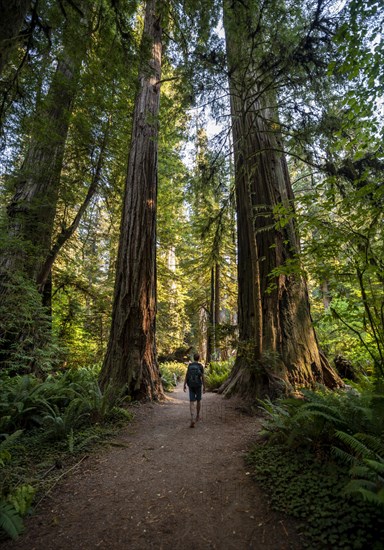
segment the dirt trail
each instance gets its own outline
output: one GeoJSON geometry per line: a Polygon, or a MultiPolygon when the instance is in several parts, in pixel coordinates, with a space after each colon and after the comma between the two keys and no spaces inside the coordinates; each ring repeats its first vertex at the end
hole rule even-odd
{"type": "Polygon", "coordinates": [[[27,532],[18,541],[1,544],[1,549],[55,550],[102,549],[120,549],[141,550],[154,549],[189,550],[212,549],[224,550],[263,549],[270,550],[303,548],[293,525],[285,518],[268,510],[266,501],[244,466],[244,453],[259,427],[256,419],[241,414],[235,400],[227,400],[215,394],[208,393],[203,397],[202,420],[194,429],[189,428],[189,405],[180,385],[163,404],[149,404],[139,407],[135,419],[118,437],[119,448],[112,445],[87,459],[43,501],[35,515],[26,522],[27,532]]]}

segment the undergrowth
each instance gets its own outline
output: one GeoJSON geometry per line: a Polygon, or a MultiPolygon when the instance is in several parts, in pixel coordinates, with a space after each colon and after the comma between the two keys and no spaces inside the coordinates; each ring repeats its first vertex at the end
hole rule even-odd
{"type": "Polygon", "coordinates": [[[313,549],[324,549],[329,548],[382,550],[384,537],[384,518],[381,510],[355,498],[344,496],[343,492],[348,480],[348,472],[333,462],[320,462],[308,451],[299,453],[280,444],[273,445],[256,445],[247,457],[252,466],[255,479],[268,493],[271,507],[294,517],[301,521],[301,530],[307,547],[313,549]]]}
{"type": "Polygon", "coordinates": [[[185,376],[186,370],[186,365],[182,363],[176,362],[165,362],[160,364],[160,370],[162,383],[165,391],[172,391],[174,387],[176,387],[177,383],[183,380],[185,376]]]}
{"type": "Polygon", "coordinates": [[[233,360],[228,360],[226,361],[211,362],[206,370],[205,374],[205,378],[206,386],[208,390],[212,391],[219,388],[228,377],[232,369],[233,365],[233,360]]]}
{"type": "Polygon", "coordinates": [[[377,550],[384,548],[384,465],[384,429],[382,423],[384,407],[384,397],[373,385],[366,382],[363,390],[332,392],[322,389],[316,392],[303,390],[303,399],[279,399],[275,402],[267,400],[261,402],[265,417],[261,434],[265,441],[253,448],[248,458],[258,482],[266,488],[273,508],[280,510],[304,521],[303,528],[310,548],[371,548],[377,550]]]}
{"type": "Polygon", "coordinates": [[[52,485],[59,479],[79,460],[79,456],[85,457],[92,448],[117,432],[124,424],[132,419],[133,413],[124,406],[123,398],[111,401],[108,390],[104,393],[100,391],[97,381],[97,370],[84,368],[70,370],[50,376],[43,380],[31,375],[7,377],[3,374],[0,381],[2,388],[0,406],[0,532],[16,539],[23,529],[23,518],[32,511],[32,506],[41,500],[52,485]]]}

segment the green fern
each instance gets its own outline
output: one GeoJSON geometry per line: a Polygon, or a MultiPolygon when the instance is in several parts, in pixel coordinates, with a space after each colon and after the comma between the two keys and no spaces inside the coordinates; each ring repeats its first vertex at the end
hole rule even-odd
{"type": "Polygon", "coordinates": [[[342,431],[336,430],[335,433],[335,437],[341,441],[345,446],[348,450],[352,451],[352,455],[350,455],[353,459],[370,456],[373,456],[373,451],[362,442],[359,437],[360,434],[351,435],[342,431]]]}
{"type": "Polygon", "coordinates": [[[22,485],[13,490],[11,494],[7,498],[8,502],[11,504],[20,516],[25,516],[30,510],[36,491],[31,485],[27,484],[26,485],[22,485]]]}
{"type": "Polygon", "coordinates": [[[212,361],[209,366],[205,373],[205,380],[207,389],[212,391],[219,388],[224,382],[228,377],[233,367],[233,363],[232,359],[227,361],[212,361]]]}
{"type": "Polygon", "coordinates": [[[364,461],[369,468],[376,473],[381,476],[380,480],[384,482],[384,460],[380,461],[369,459],[365,459],[364,461]]]}
{"type": "Polygon", "coordinates": [[[345,488],[343,493],[358,495],[366,501],[376,505],[384,506],[384,445],[381,438],[370,434],[360,433],[353,435],[348,434],[344,432],[337,431],[335,435],[343,444],[346,450],[339,449],[338,447],[333,447],[334,455],[353,465],[348,472],[352,478],[345,488]]]}
{"type": "Polygon", "coordinates": [[[359,495],[363,500],[372,504],[384,507],[384,485],[378,488],[377,483],[364,479],[353,479],[348,483],[344,489],[344,494],[359,495]]]}
{"type": "Polygon", "coordinates": [[[4,501],[0,501],[0,529],[13,539],[17,539],[23,530],[23,523],[21,518],[19,514],[15,508],[9,503],[4,501]]]}

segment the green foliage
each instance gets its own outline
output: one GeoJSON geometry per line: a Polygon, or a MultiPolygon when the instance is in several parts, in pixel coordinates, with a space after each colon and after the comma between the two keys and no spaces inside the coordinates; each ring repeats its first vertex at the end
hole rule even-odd
{"type": "Polygon", "coordinates": [[[384,534],[384,517],[380,509],[369,504],[344,495],[344,488],[348,482],[348,473],[333,462],[319,462],[314,455],[306,451],[295,451],[280,444],[263,446],[259,443],[253,447],[248,456],[248,463],[253,472],[255,481],[267,491],[271,507],[297,518],[300,523],[300,530],[304,535],[303,545],[308,548],[324,549],[329,548],[357,549],[369,548],[380,550],[384,534]]]}
{"type": "Polygon", "coordinates": [[[7,499],[21,517],[24,517],[30,510],[34,496],[36,491],[32,486],[28,484],[29,485],[23,485],[15,488],[12,492],[7,499]]]}
{"type": "Polygon", "coordinates": [[[108,388],[103,394],[99,388],[96,369],[82,368],[84,369],[68,369],[67,371],[48,376],[44,381],[32,375],[17,376],[13,377],[2,376],[3,391],[0,406],[0,425],[1,431],[10,431],[20,428],[29,428],[44,426],[47,438],[60,439],[66,439],[73,429],[94,423],[104,421],[111,413],[112,408],[122,404],[122,400],[118,396],[115,400],[111,401],[108,388]]]}
{"type": "Polygon", "coordinates": [[[352,479],[346,486],[344,490],[346,494],[351,494],[358,495],[364,500],[376,505],[384,506],[384,433],[379,436],[363,433],[358,433],[354,435],[340,431],[336,431],[335,435],[343,443],[343,448],[335,447],[333,449],[335,456],[339,457],[348,464],[352,464],[349,473],[352,479]]]}
{"type": "Polygon", "coordinates": [[[0,530],[3,530],[7,535],[13,539],[17,539],[19,535],[23,530],[23,523],[21,518],[19,514],[15,508],[9,503],[4,501],[0,501],[0,530]]]}
{"type": "Polygon", "coordinates": [[[336,433],[344,431],[352,435],[356,433],[368,431],[372,433],[380,433],[381,428],[379,418],[377,414],[381,407],[384,398],[368,392],[360,394],[356,391],[343,392],[345,391],[333,392],[322,390],[315,392],[302,390],[303,398],[282,398],[273,403],[269,399],[261,402],[261,407],[268,417],[263,422],[263,435],[274,442],[283,443],[292,448],[306,448],[314,452],[328,453],[337,438],[336,433]]]}
{"type": "Polygon", "coordinates": [[[113,434],[120,427],[133,418],[132,412],[122,407],[123,399],[116,398],[112,403],[108,391],[101,393],[97,381],[98,369],[82,368],[84,369],[70,369],[47,377],[43,380],[31,375],[9,377],[3,373],[1,377],[2,393],[0,404],[0,467],[2,474],[0,484],[1,493],[0,504],[0,526],[11,538],[16,538],[22,530],[22,518],[30,511],[33,499],[37,490],[41,490],[45,482],[47,463],[51,464],[48,470],[54,474],[57,464],[70,461],[81,452],[87,452],[98,442],[113,434]]]}
{"type": "Polygon", "coordinates": [[[186,365],[182,363],[174,362],[165,362],[160,364],[160,368],[161,378],[163,386],[166,391],[171,391],[177,384],[179,382],[184,379],[186,371],[186,365]]]}
{"type": "MultiPolygon", "coordinates": [[[[45,373],[58,364],[62,357],[61,351],[58,347],[55,338],[51,336],[50,319],[46,309],[41,303],[41,298],[34,283],[21,273],[1,274],[2,297],[0,308],[1,325],[0,330],[0,360],[1,368],[10,372],[19,373],[35,371],[45,373]],[[44,334],[44,339],[40,336],[44,334]]],[[[4,234],[5,231],[0,211],[0,257],[10,245],[4,234]]],[[[16,240],[11,246],[23,249],[21,243],[16,240]]]]}
{"type": "Polygon", "coordinates": [[[228,377],[232,369],[234,361],[232,360],[225,361],[212,361],[209,365],[208,369],[205,370],[205,376],[206,388],[211,391],[219,388],[222,384],[228,377]]]}
{"type": "MultiPolygon", "coordinates": [[[[35,494],[35,490],[30,484],[24,484],[13,487],[8,486],[5,478],[1,474],[0,489],[0,530],[4,531],[10,538],[16,539],[23,529],[23,524],[22,519],[29,511],[35,494]]],[[[5,437],[0,443],[0,470],[4,470],[8,462],[12,465],[12,456],[10,450],[22,434],[21,429],[11,435],[5,437]]]]}
{"type": "Polygon", "coordinates": [[[309,543],[321,548],[331,545],[343,548],[361,548],[372,540],[372,548],[376,548],[373,541],[382,539],[384,532],[383,497],[384,493],[384,433],[381,420],[384,403],[384,394],[375,393],[375,382],[364,383],[364,389],[334,392],[322,390],[315,392],[304,390],[301,398],[278,399],[274,404],[268,399],[260,403],[265,415],[261,435],[266,439],[267,445],[255,448],[249,456],[258,478],[268,488],[274,506],[308,522],[309,543]],[[348,538],[353,535],[354,546],[348,546],[348,538]]]}

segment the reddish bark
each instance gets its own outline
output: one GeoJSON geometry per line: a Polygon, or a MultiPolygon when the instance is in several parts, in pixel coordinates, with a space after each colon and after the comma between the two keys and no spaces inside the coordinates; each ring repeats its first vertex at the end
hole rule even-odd
{"type": "Polygon", "coordinates": [[[229,75],[237,205],[238,240],[239,324],[239,350],[232,375],[222,390],[229,394],[233,392],[247,394],[255,397],[287,391],[298,386],[310,386],[317,382],[332,387],[341,384],[341,380],[320,353],[312,323],[306,284],[300,272],[299,253],[299,240],[293,214],[293,194],[277,122],[276,103],[273,91],[259,77],[252,60],[251,43],[247,44],[244,24],[247,14],[243,5],[224,2],[225,16],[224,20],[229,66],[229,75]],[[287,221],[277,226],[276,209],[282,209],[287,221]]]}
{"type": "Polygon", "coordinates": [[[106,389],[110,383],[113,389],[112,394],[125,387],[128,394],[137,399],[160,399],[163,393],[156,357],[155,332],[156,300],[156,234],[158,119],[160,92],[161,62],[161,28],[159,19],[156,14],[156,0],[148,0],[146,7],[144,29],[142,41],[144,52],[151,48],[151,57],[148,63],[143,63],[139,74],[140,88],[136,99],[121,226],[121,230],[116,272],[115,290],[110,338],[100,378],[101,387],[106,389]]]}

